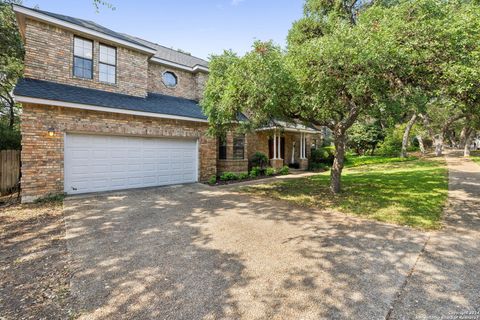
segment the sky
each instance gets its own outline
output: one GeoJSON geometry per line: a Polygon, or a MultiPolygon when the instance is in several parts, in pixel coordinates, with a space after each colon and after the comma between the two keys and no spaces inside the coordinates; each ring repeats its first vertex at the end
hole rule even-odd
{"type": "Polygon", "coordinates": [[[39,9],[93,21],[115,31],[130,34],[169,47],[186,51],[195,56],[205,59],[211,54],[220,53],[225,49],[231,49],[239,54],[243,54],[250,49],[254,40],[272,40],[278,44],[284,46],[286,42],[286,37],[292,23],[302,16],[303,0],[158,0],[154,1],[140,0],[106,0],[114,6],[115,10],[100,6],[98,13],[91,0],[60,1],[56,0],[23,0],[23,5],[31,7],[39,6],[39,9]]]}

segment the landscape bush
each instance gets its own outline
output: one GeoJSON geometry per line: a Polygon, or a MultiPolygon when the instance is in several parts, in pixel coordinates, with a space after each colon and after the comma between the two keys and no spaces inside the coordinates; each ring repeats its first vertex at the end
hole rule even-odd
{"type": "Polygon", "coordinates": [[[281,167],[283,168],[278,169],[277,173],[281,175],[285,175],[289,174],[289,167],[285,165],[286,166],[281,167]]]}
{"type": "Polygon", "coordinates": [[[250,163],[252,167],[256,167],[265,168],[269,163],[268,157],[264,154],[260,152],[256,152],[251,158],[250,163]]]}
{"type": "Polygon", "coordinates": [[[271,167],[268,167],[265,172],[266,177],[267,176],[271,176],[275,174],[275,169],[271,167]]]}
{"type": "Polygon", "coordinates": [[[255,178],[259,176],[261,173],[261,168],[257,166],[255,167],[253,167],[250,172],[249,175],[251,178],[255,178]]]}
{"type": "Polygon", "coordinates": [[[334,160],[334,151],[335,151],[334,147],[323,147],[313,150],[312,151],[309,160],[308,166],[308,170],[312,170],[312,171],[332,165],[334,160]]]}
{"type": "Polygon", "coordinates": [[[217,180],[217,176],[216,175],[212,175],[208,181],[208,184],[212,185],[216,184],[217,180]]]}
{"type": "Polygon", "coordinates": [[[241,173],[238,175],[239,180],[243,180],[249,178],[249,173],[245,172],[241,173]]]}
{"type": "Polygon", "coordinates": [[[224,181],[237,180],[238,180],[238,175],[232,172],[225,172],[220,176],[220,180],[224,181]]]}

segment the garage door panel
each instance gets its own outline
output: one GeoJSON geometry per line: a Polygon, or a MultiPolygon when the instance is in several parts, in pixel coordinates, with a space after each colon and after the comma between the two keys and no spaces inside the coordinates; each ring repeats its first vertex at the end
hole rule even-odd
{"type": "Polygon", "coordinates": [[[196,182],[197,177],[197,150],[196,141],[191,140],[130,137],[112,136],[102,136],[75,134],[67,134],[65,144],[65,191],[72,194],[89,192],[113,190],[180,183],[196,182]]]}

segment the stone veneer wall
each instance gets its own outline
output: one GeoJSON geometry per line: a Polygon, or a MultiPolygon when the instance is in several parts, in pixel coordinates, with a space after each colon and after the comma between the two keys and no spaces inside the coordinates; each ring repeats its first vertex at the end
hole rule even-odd
{"type": "Polygon", "coordinates": [[[27,202],[48,194],[63,193],[64,169],[64,132],[71,132],[108,134],[156,137],[186,137],[199,138],[200,180],[204,181],[216,173],[217,145],[216,140],[205,135],[207,127],[206,123],[155,118],[109,113],[49,106],[43,106],[28,104],[24,104],[21,119],[22,141],[22,151],[21,155],[22,163],[22,201],[27,202]],[[56,130],[53,137],[48,137],[48,130],[51,126],[56,130]]]}
{"type": "MultiPolygon", "coordinates": [[[[172,67],[167,67],[157,63],[149,62],[148,73],[148,91],[173,96],[181,97],[198,101],[201,97],[197,89],[197,76],[196,74],[172,67]],[[168,87],[163,83],[162,78],[163,73],[167,71],[173,72],[177,77],[177,85],[174,87],[168,87]]],[[[204,84],[199,85],[203,88],[204,84]]]]}
{"type": "Polygon", "coordinates": [[[24,73],[25,77],[61,83],[119,93],[144,97],[147,92],[148,66],[148,58],[146,54],[111,44],[117,48],[117,77],[116,84],[103,83],[99,81],[98,63],[99,55],[99,41],[88,37],[84,39],[94,40],[93,67],[93,80],[73,77],[73,44],[74,34],[70,31],[27,18],[25,32],[25,68],[24,73]]]}

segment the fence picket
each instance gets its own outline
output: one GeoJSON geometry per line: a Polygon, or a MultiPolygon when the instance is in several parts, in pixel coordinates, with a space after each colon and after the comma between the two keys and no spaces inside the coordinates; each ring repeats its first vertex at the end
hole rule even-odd
{"type": "Polygon", "coordinates": [[[10,193],[15,186],[16,186],[20,176],[20,150],[0,150],[0,194],[2,195],[10,193]]]}

